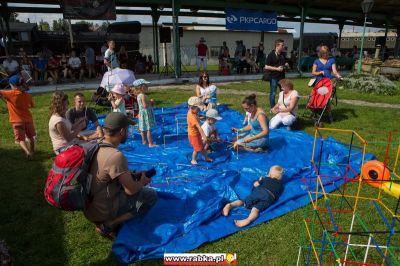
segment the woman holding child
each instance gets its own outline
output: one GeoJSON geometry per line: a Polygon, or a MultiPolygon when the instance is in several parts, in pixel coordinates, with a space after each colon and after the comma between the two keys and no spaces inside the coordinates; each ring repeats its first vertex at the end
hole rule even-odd
{"type": "Polygon", "coordinates": [[[200,75],[198,84],[196,86],[196,96],[202,99],[203,103],[207,106],[207,109],[214,108],[215,108],[216,102],[216,86],[214,85],[210,85],[209,74],[206,72],[204,72],[200,75]]]}
{"type": "Polygon", "coordinates": [[[269,148],[269,137],[268,120],[267,116],[262,108],[257,106],[256,98],[256,94],[251,94],[245,98],[242,102],[242,106],[245,111],[250,113],[250,119],[248,125],[240,129],[232,128],[233,132],[243,133],[234,143],[233,148],[242,148],[249,151],[258,152],[269,148]]]}
{"type": "Polygon", "coordinates": [[[73,125],[70,122],[66,117],[66,113],[68,109],[68,96],[61,91],[57,91],[53,93],[50,108],[50,112],[51,116],[49,122],[49,134],[53,145],[53,149],[56,154],[59,154],[61,149],[62,148],[75,142],[78,141],[77,136],[79,132],[86,128],[86,122],[85,118],[77,120],[73,125]]]}
{"type": "Polygon", "coordinates": [[[278,101],[276,105],[270,110],[275,116],[271,119],[270,124],[270,129],[274,129],[279,127],[282,125],[288,127],[289,130],[297,118],[299,95],[297,91],[293,87],[293,83],[288,79],[283,79],[278,82],[282,90],[279,94],[278,101]]]}

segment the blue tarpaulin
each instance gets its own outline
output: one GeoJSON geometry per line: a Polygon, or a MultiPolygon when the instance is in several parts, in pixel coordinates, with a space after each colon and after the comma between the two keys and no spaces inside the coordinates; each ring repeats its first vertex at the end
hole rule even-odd
{"type": "MultiPolygon", "coordinates": [[[[209,155],[215,162],[207,163],[199,155],[198,166],[190,166],[192,150],[188,141],[186,119],[187,105],[155,109],[158,126],[153,132],[154,139],[160,146],[156,148],[150,148],[142,144],[141,138],[136,129],[131,129],[129,141],[119,146],[127,158],[131,169],[143,170],[155,167],[158,174],[153,177],[150,186],[158,191],[158,202],[146,215],[126,222],[122,227],[113,245],[112,251],[122,263],[129,263],[141,260],[162,258],[165,252],[186,252],[196,248],[204,243],[213,241],[236,232],[278,217],[308,204],[310,200],[304,180],[308,180],[308,187],[312,190],[315,183],[309,181],[316,177],[314,168],[310,162],[312,154],[313,137],[301,131],[289,131],[285,129],[270,130],[271,149],[267,152],[258,153],[242,152],[237,153],[230,148],[230,140],[236,136],[230,132],[232,127],[242,127],[243,115],[224,106],[217,107],[223,119],[215,123],[221,137],[224,141],[216,146],[214,152],[209,155]],[[221,216],[222,208],[227,202],[245,198],[251,191],[252,183],[261,176],[266,175],[270,167],[277,164],[284,168],[284,191],[280,198],[265,211],[261,213],[259,218],[248,227],[238,228],[232,222],[236,219],[242,219],[248,216],[249,210],[243,207],[234,209],[228,217],[221,216]]],[[[354,147],[349,159],[349,146],[329,138],[317,143],[317,151],[323,142],[323,153],[315,155],[330,164],[324,164],[321,168],[325,175],[340,176],[346,175],[344,166],[338,166],[349,162],[353,169],[360,169],[362,152],[354,147]]],[[[337,189],[344,182],[342,178],[324,186],[327,192],[337,189]]],[[[368,160],[373,156],[367,155],[368,160]]]]}

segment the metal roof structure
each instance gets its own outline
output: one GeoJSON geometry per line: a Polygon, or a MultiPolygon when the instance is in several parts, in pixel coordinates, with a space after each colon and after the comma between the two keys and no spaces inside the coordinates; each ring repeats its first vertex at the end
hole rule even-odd
{"type": "MultiPolygon", "coordinates": [[[[172,2],[180,6],[179,16],[214,17],[222,17],[226,16],[223,12],[227,7],[234,8],[253,9],[267,11],[277,11],[280,21],[300,21],[299,17],[303,6],[307,17],[306,22],[315,23],[343,23],[347,25],[362,25],[364,16],[361,7],[361,0],[357,1],[339,0],[267,0],[204,0],[200,1],[186,0],[145,0],[116,0],[117,14],[146,15],[150,15],[152,10],[133,10],[128,7],[141,7],[146,8],[151,7],[156,9],[159,15],[172,15],[172,10],[163,10],[172,8],[172,2]],[[223,11],[217,13],[214,11],[223,11]]],[[[400,0],[375,0],[375,3],[370,14],[368,16],[369,26],[380,27],[388,25],[395,28],[400,27],[400,0]]],[[[13,0],[7,1],[9,12],[15,12],[42,13],[61,13],[60,0],[13,0]],[[29,7],[19,6],[12,6],[16,3],[21,4],[29,4],[29,7]],[[50,5],[48,8],[42,5],[50,5]]]]}

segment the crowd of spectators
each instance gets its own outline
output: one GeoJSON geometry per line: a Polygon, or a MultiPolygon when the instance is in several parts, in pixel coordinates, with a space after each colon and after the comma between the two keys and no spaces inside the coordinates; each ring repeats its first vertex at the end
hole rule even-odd
{"type": "MultiPolygon", "coordinates": [[[[85,45],[83,49],[72,49],[68,52],[55,55],[49,48],[44,47],[34,55],[27,55],[23,48],[20,48],[18,55],[9,55],[0,62],[0,77],[7,78],[20,71],[24,72],[29,76],[31,81],[37,83],[45,83],[49,82],[51,84],[60,83],[64,81],[69,81],[89,79],[100,77],[109,69],[111,65],[105,64],[104,61],[106,53],[111,54],[109,46],[106,41],[97,54],[94,48],[89,45],[85,45]]],[[[118,51],[112,51],[113,56],[112,63],[118,62],[118,64],[112,67],[128,68],[139,74],[149,73],[153,73],[154,67],[154,62],[151,55],[146,56],[141,54],[136,51],[132,53],[126,50],[125,46],[121,45],[118,51]]],[[[116,44],[112,41],[114,49],[116,44]]]]}

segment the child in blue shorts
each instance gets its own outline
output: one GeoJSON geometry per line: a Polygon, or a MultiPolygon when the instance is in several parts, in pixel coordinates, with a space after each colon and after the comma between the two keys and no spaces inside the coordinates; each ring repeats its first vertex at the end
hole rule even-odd
{"type": "Polygon", "coordinates": [[[239,227],[243,227],[249,224],[257,218],[261,212],[268,208],[273,202],[275,202],[282,193],[283,189],[282,179],[283,171],[283,167],[276,165],[270,168],[268,175],[268,177],[261,177],[253,183],[253,188],[251,193],[248,197],[243,200],[237,200],[233,202],[226,204],[222,212],[224,216],[228,216],[231,209],[235,207],[244,206],[249,209],[252,209],[249,215],[246,219],[240,220],[234,220],[235,225],[239,227]]]}

